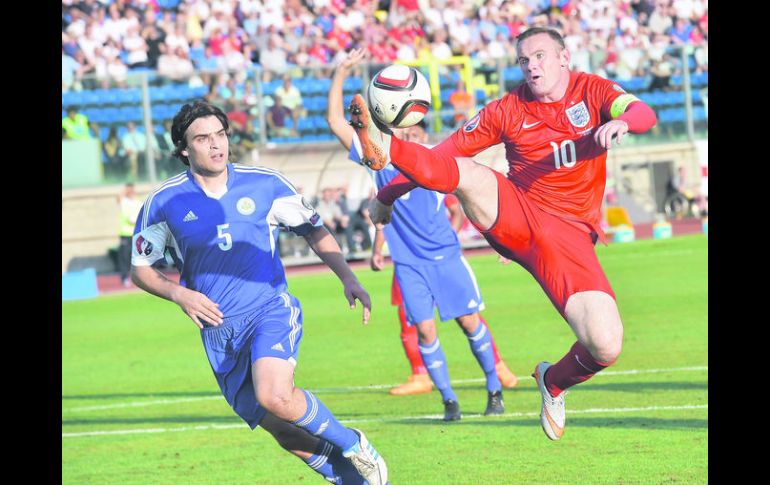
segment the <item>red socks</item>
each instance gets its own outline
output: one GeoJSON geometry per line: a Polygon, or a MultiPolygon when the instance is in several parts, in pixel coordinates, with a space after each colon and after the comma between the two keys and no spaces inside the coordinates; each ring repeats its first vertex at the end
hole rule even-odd
{"type": "Polygon", "coordinates": [[[614,362],[605,363],[596,361],[582,344],[575,342],[567,354],[559,361],[555,364],[549,367],[544,377],[545,385],[552,396],[557,397],[560,393],[569,388],[590,378],[598,372],[613,364],[614,362]]]}
{"type": "Polygon", "coordinates": [[[401,331],[400,335],[404,349],[412,370],[412,374],[427,374],[427,370],[424,365],[418,346],[418,340],[417,327],[408,325],[405,312],[404,305],[400,304],[398,307],[398,313],[401,324],[401,331]]]}
{"type": "Polygon", "coordinates": [[[390,150],[391,162],[410,179],[422,187],[444,193],[453,193],[459,183],[459,170],[454,156],[440,149],[431,150],[419,144],[404,142],[392,136],[390,150]]]}

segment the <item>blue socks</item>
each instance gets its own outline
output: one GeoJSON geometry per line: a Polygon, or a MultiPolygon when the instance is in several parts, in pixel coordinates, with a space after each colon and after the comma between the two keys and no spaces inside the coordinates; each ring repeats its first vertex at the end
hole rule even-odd
{"type": "Polygon", "coordinates": [[[491,335],[484,322],[480,322],[474,333],[466,333],[471,349],[471,350],[485,374],[487,389],[490,392],[500,391],[502,386],[496,372],[494,355],[491,340],[491,335]]]}
{"type": "Polygon", "coordinates": [[[365,481],[347,458],[344,458],[340,450],[324,439],[321,439],[314,454],[305,460],[308,466],[322,476],[329,482],[336,484],[355,485],[363,485],[365,481]]]}
{"type": "Polygon", "coordinates": [[[342,425],[332,414],[324,404],[319,401],[313,394],[306,390],[299,389],[304,393],[307,405],[307,409],[304,415],[294,422],[294,424],[306,430],[312,434],[320,437],[345,451],[358,445],[359,439],[357,434],[352,430],[342,425]]]}
{"type": "Polygon", "coordinates": [[[425,346],[418,344],[419,351],[423,359],[424,364],[436,388],[440,391],[442,397],[442,401],[452,400],[457,402],[457,397],[451,386],[445,356],[443,350],[440,346],[438,337],[434,343],[425,346]]]}

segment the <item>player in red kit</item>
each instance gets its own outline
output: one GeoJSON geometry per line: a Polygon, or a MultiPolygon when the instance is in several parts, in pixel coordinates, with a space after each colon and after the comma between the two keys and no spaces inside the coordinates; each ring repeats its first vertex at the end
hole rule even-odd
{"type": "Polygon", "coordinates": [[[552,29],[531,28],[517,37],[518,62],[527,81],[508,94],[486,106],[447,139],[432,149],[392,137],[388,129],[373,118],[360,94],[350,104],[351,120],[363,147],[363,163],[377,170],[389,161],[408,177],[396,178],[378,194],[369,211],[374,223],[388,223],[394,199],[416,186],[457,195],[469,219],[499,254],[520,264],[533,275],[578,338],[564,357],[556,363],[540,362],[533,373],[542,397],[541,424],[548,438],[556,440],[562,437],[565,425],[564,390],[587,379],[615,362],[622,348],[623,328],[613,291],[596,257],[594,243],[606,240],[600,226],[600,211],[605,182],[607,152],[614,138],[619,144],[626,133],[644,133],[657,122],[652,109],[611,81],[592,74],[572,72],[569,68],[570,55],[561,36],[552,29]],[[492,146],[504,142],[510,170],[506,176],[469,158],[492,146]]]}

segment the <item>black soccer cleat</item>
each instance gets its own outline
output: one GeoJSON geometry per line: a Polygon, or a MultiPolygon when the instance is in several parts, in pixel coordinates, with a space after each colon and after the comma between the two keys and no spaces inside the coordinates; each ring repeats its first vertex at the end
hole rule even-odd
{"type": "Polygon", "coordinates": [[[500,415],[504,414],[504,404],[502,394],[500,390],[498,391],[488,393],[488,401],[486,409],[484,413],[485,416],[494,415],[500,415]]]}
{"type": "Polygon", "coordinates": [[[443,421],[452,421],[461,419],[461,413],[460,408],[458,402],[451,399],[443,402],[445,410],[443,421]]]}

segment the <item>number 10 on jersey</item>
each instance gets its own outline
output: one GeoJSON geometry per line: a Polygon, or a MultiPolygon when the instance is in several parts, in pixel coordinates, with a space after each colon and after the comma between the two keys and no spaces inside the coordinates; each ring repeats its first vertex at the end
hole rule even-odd
{"type": "Polygon", "coordinates": [[[549,142],[553,149],[555,161],[555,168],[559,169],[562,164],[569,169],[574,166],[577,160],[575,144],[573,140],[564,140],[560,145],[555,142],[549,142]]]}

